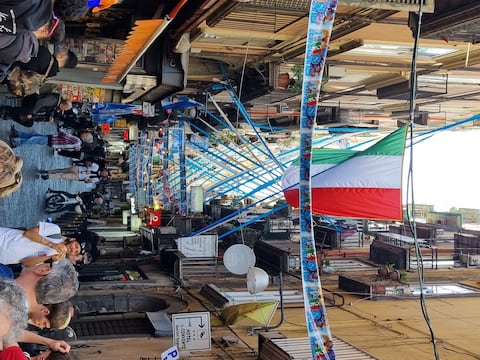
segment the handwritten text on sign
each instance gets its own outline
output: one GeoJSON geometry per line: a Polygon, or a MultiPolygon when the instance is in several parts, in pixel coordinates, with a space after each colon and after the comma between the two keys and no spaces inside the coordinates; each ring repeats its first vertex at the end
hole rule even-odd
{"type": "Polygon", "coordinates": [[[205,350],[211,348],[210,312],[192,312],[190,313],[181,313],[172,315],[173,336],[174,344],[181,350],[205,350]]]}

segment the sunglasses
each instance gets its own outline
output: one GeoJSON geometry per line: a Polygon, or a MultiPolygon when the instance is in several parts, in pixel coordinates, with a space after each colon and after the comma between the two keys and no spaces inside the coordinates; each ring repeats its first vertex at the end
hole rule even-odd
{"type": "Polygon", "coordinates": [[[51,270],[53,266],[53,258],[50,258],[48,259],[43,262],[44,264],[48,264],[51,270]]]}
{"type": "Polygon", "coordinates": [[[20,172],[19,172],[14,175],[14,179],[12,183],[9,185],[4,187],[8,187],[13,186],[20,183],[22,179],[22,176],[20,172]]]}
{"type": "Polygon", "coordinates": [[[53,25],[50,29],[48,33],[47,37],[50,38],[58,26],[61,19],[54,14],[52,14],[52,19],[55,21],[53,25]]]}

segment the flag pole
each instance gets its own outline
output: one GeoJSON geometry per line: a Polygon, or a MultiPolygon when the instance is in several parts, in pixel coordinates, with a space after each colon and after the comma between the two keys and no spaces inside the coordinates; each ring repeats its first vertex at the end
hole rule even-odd
{"type": "Polygon", "coordinates": [[[338,0],[312,0],[310,9],[303,77],[300,131],[300,182],[299,186],[300,222],[300,235],[302,280],[306,321],[313,359],[320,359],[335,360],[335,354],[322,291],[313,232],[313,226],[311,188],[311,160],[314,129],[323,73],[338,0]]]}

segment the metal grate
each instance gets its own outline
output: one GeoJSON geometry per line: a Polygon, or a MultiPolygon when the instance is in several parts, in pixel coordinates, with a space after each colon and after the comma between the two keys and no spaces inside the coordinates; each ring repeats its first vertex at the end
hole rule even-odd
{"type": "MultiPolygon", "coordinates": [[[[287,359],[306,360],[310,360],[312,355],[308,338],[287,338],[283,339],[272,339],[271,342],[277,346],[278,355],[277,355],[276,359],[287,359]]],[[[379,359],[334,336],[333,341],[335,345],[335,349],[338,359],[347,360],[349,359],[354,360],[370,360],[379,359]]]]}
{"type": "Polygon", "coordinates": [[[91,318],[87,317],[77,321],[72,321],[71,326],[76,333],[79,339],[104,338],[135,337],[142,337],[151,335],[151,329],[148,320],[144,318],[114,319],[110,320],[104,318],[100,319],[93,317],[91,318]]]}
{"type": "MultiPolygon", "coordinates": [[[[402,11],[409,11],[418,12],[420,0],[343,0],[341,5],[348,5],[352,6],[382,9],[402,11]]],[[[423,0],[423,12],[427,12],[434,13],[434,0],[423,0]]]]}
{"type": "Polygon", "coordinates": [[[247,7],[259,7],[266,8],[272,11],[272,9],[277,10],[294,10],[307,11],[309,10],[311,1],[309,0],[254,0],[244,4],[247,7]]]}

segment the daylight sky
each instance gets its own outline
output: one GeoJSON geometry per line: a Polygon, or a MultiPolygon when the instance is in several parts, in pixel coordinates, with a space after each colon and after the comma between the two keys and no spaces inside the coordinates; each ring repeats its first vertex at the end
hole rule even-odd
{"type": "MultiPolygon", "coordinates": [[[[434,205],[434,211],[448,211],[451,207],[480,209],[480,130],[459,130],[450,131],[438,131],[428,139],[413,146],[413,187],[416,204],[427,204],[434,205]]],[[[410,162],[410,151],[406,150],[404,177],[405,179],[410,162]]],[[[407,189],[406,183],[404,179],[403,189],[405,193],[407,189]]],[[[411,203],[410,195],[407,202],[411,203]]]]}

